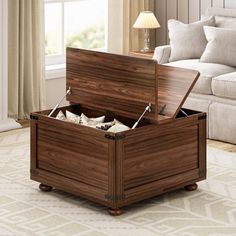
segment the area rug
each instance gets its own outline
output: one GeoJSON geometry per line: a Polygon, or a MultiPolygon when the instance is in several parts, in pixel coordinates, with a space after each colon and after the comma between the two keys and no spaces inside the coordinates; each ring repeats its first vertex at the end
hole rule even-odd
{"type": "Polygon", "coordinates": [[[92,236],[171,236],[204,236],[209,235],[213,236],[236,235],[236,154],[227,152],[208,147],[208,179],[199,183],[199,187],[197,191],[191,192],[180,190],[144,201],[133,205],[124,209],[125,213],[118,217],[109,216],[106,211],[106,208],[99,205],[75,196],[57,190],[47,193],[39,191],[38,184],[29,179],[29,129],[22,129],[4,133],[0,133],[0,236],[24,235],[69,236],[75,235],[92,236]]]}

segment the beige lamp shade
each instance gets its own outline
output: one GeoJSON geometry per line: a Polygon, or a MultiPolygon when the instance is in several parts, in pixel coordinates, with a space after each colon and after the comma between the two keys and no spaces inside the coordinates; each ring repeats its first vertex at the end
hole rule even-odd
{"type": "Polygon", "coordinates": [[[144,12],[140,12],[140,13],[135,23],[134,22],[133,28],[148,29],[152,29],[161,27],[160,26],[160,25],[155,16],[153,13],[154,12],[148,11],[142,11],[144,12]]]}

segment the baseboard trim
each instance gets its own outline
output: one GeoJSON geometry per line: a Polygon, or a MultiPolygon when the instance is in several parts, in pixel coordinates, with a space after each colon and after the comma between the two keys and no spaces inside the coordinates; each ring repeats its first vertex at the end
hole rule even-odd
{"type": "Polygon", "coordinates": [[[22,128],[22,126],[13,119],[8,119],[4,120],[0,120],[0,132],[8,131],[10,130],[22,128]]]}

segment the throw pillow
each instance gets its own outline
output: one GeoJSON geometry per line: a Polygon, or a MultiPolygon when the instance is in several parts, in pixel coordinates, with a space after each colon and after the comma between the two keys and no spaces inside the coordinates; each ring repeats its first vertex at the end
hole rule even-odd
{"type": "Polygon", "coordinates": [[[212,8],[207,8],[206,13],[207,16],[223,16],[232,17],[236,17],[236,9],[230,8],[226,9],[228,8],[216,7],[210,7],[212,8]]]}
{"type": "Polygon", "coordinates": [[[208,43],[204,52],[200,60],[202,62],[214,63],[227,65],[229,66],[236,67],[236,30],[222,28],[218,28],[206,26],[205,25],[204,29],[206,37],[208,41],[208,43]]]}
{"type": "Polygon", "coordinates": [[[98,129],[105,130],[105,131],[112,127],[114,124],[115,126],[115,121],[111,121],[111,122],[100,123],[96,125],[97,130],[98,129]]]}
{"type": "Polygon", "coordinates": [[[103,116],[95,118],[89,118],[85,115],[82,113],[80,117],[80,124],[87,126],[93,127],[96,128],[96,125],[100,123],[103,123],[105,119],[105,116],[103,116]]]}
{"type": "Polygon", "coordinates": [[[207,19],[189,24],[185,24],[179,21],[175,20],[169,20],[168,22],[169,36],[170,40],[171,50],[170,62],[172,61],[188,59],[193,59],[200,58],[205,49],[206,45],[207,45],[207,41],[204,33],[203,26],[215,26],[215,18],[213,17],[208,17],[207,19]]]}
{"type": "Polygon", "coordinates": [[[118,123],[116,124],[107,130],[109,132],[116,133],[126,131],[130,129],[128,126],[121,124],[118,123]]]}
{"type": "Polygon", "coordinates": [[[130,129],[130,128],[122,123],[116,119],[112,120],[114,121],[104,123],[100,123],[97,125],[96,126],[97,129],[102,129],[102,130],[115,133],[125,131],[130,129]]]}
{"type": "Polygon", "coordinates": [[[222,28],[226,28],[235,29],[236,31],[236,17],[227,17],[219,16],[215,16],[216,26],[217,27],[222,28]]]}
{"type": "Polygon", "coordinates": [[[61,111],[60,110],[55,118],[59,120],[64,120],[65,122],[66,118],[63,112],[61,111]]]}
{"type": "Polygon", "coordinates": [[[80,121],[80,116],[73,113],[67,110],[66,111],[66,120],[73,123],[78,123],[79,125],[80,121]]]}

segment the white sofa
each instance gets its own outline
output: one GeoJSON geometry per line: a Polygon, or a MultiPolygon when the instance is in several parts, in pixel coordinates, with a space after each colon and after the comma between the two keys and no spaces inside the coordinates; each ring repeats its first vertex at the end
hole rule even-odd
{"type": "MultiPolygon", "coordinates": [[[[165,64],[171,66],[193,69],[197,70],[201,73],[200,77],[183,107],[187,108],[207,112],[208,116],[208,125],[207,132],[209,138],[236,144],[236,67],[227,66],[222,64],[207,63],[203,63],[196,59],[183,60],[171,62],[169,64],[169,59],[171,52],[171,47],[167,45],[158,47],[155,49],[154,58],[161,64],[165,64]]],[[[232,28],[236,30],[236,9],[208,8],[206,15],[211,16],[225,16],[223,17],[219,17],[218,22],[216,18],[216,27],[232,28]]]]}

